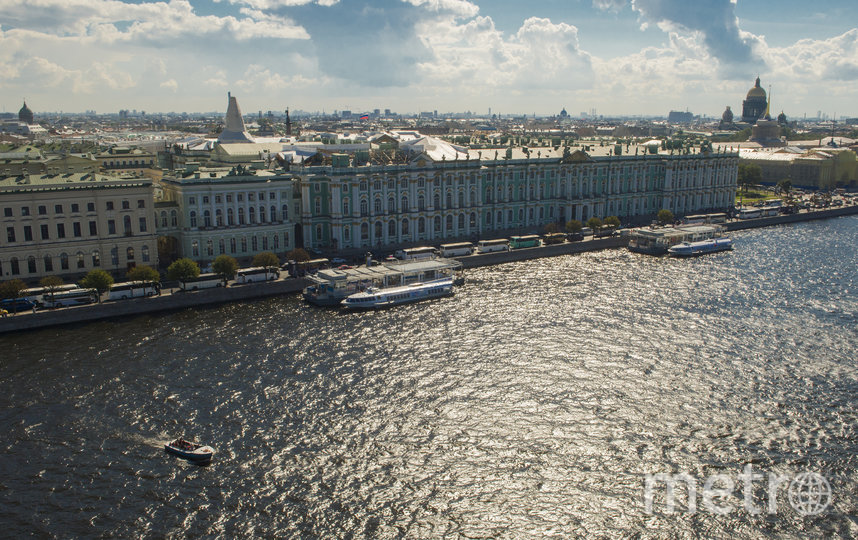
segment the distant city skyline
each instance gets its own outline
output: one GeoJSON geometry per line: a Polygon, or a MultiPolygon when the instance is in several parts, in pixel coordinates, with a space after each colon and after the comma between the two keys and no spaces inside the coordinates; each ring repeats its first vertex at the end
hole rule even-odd
{"type": "Polygon", "coordinates": [[[237,97],[243,112],[295,110],[363,112],[386,108],[400,113],[425,111],[552,115],[565,108],[573,118],[585,111],[610,116],[666,116],[670,110],[688,110],[697,115],[720,116],[727,105],[736,113],[757,75],[772,99],[772,116],[783,110],[791,119],[823,115],[840,118],[858,116],[855,87],[858,77],[858,36],[853,3],[842,0],[813,4],[791,0],[764,2],[717,0],[695,3],[680,0],[404,0],[173,0],[159,3],[138,0],[6,0],[0,22],[1,110],[16,113],[24,99],[37,114],[41,111],[116,113],[121,109],[167,112],[226,111],[227,90],[237,97]]]}

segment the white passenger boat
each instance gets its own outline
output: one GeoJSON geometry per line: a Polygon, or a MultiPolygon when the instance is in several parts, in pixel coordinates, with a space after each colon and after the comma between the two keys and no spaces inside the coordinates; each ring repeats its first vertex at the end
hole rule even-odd
{"type": "Polygon", "coordinates": [[[728,250],[732,250],[732,242],[730,238],[718,238],[695,242],[685,242],[675,245],[668,249],[669,255],[676,257],[688,257],[728,250]]]}
{"type": "Polygon", "coordinates": [[[386,288],[369,287],[364,291],[353,294],[347,297],[341,302],[346,309],[373,309],[453,295],[453,278],[446,278],[423,283],[415,283],[410,285],[386,288]]]}
{"type": "Polygon", "coordinates": [[[453,259],[433,258],[434,259],[399,261],[387,261],[345,269],[332,269],[320,270],[315,274],[307,276],[310,285],[303,290],[304,299],[313,304],[323,306],[339,306],[345,298],[369,287],[380,289],[404,286],[417,283],[426,283],[448,278],[455,279],[455,284],[459,284],[463,281],[462,272],[462,263],[453,259]]]}

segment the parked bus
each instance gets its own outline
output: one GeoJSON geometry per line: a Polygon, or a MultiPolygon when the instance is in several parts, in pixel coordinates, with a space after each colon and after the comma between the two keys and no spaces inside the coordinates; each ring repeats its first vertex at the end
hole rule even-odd
{"type": "Polygon", "coordinates": [[[408,260],[431,259],[436,255],[437,251],[434,247],[423,246],[424,247],[409,248],[398,250],[394,253],[395,257],[402,260],[408,260]]]}
{"type": "Polygon", "coordinates": [[[37,304],[43,304],[43,297],[51,292],[56,293],[77,289],[79,287],[74,284],[64,284],[52,288],[40,287],[30,288],[22,290],[19,295],[21,297],[31,301],[37,304]]]}
{"type": "Polygon", "coordinates": [[[543,236],[543,241],[545,245],[548,245],[564,243],[566,240],[566,233],[550,233],[543,236]]]}
{"type": "Polygon", "coordinates": [[[225,285],[224,280],[222,275],[217,273],[202,273],[197,277],[180,283],[180,289],[184,291],[193,291],[203,289],[221,287],[225,285]]]}
{"type": "Polygon", "coordinates": [[[152,283],[145,283],[139,282],[125,282],[117,283],[111,286],[108,295],[108,300],[115,300],[153,296],[157,294],[159,289],[159,285],[152,283]]]}
{"type": "Polygon", "coordinates": [[[98,300],[99,295],[96,289],[87,289],[80,288],[58,293],[45,297],[44,306],[50,308],[64,307],[87,304],[93,303],[98,300]]]}
{"type": "Polygon", "coordinates": [[[510,239],[510,248],[513,249],[533,247],[536,247],[540,245],[540,239],[538,235],[528,235],[524,236],[512,236],[510,239]]]}
{"type": "Polygon", "coordinates": [[[326,258],[320,258],[311,260],[297,262],[293,260],[287,261],[282,267],[282,269],[287,270],[289,275],[294,278],[298,277],[302,277],[308,274],[313,274],[321,270],[331,268],[331,261],[326,258]]]}
{"type": "Polygon", "coordinates": [[[255,267],[246,268],[238,270],[236,277],[236,283],[248,283],[273,280],[279,278],[280,274],[279,269],[275,268],[255,267]]]}
{"type": "Polygon", "coordinates": [[[501,239],[482,240],[478,241],[477,248],[477,253],[486,253],[498,251],[508,251],[510,247],[508,239],[501,238],[501,239]]]}
{"type": "Polygon", "coordinates": [[[474,250],[473,244],[469,242],[463,242],[461,243],[442,244],[440,247],[440,253],[442,257],[449,257],[464,256],[472,254],[474,250]]]}

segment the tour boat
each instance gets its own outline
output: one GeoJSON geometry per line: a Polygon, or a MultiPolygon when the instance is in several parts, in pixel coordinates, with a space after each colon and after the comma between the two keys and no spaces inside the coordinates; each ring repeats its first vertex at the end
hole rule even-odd
{"type": "Polygon", "coordinates": [[[353,294],[345,298],[341,305],[348,309],[373,309],[452,295],[453,278],[445,278],[428,282],[388,288],[381,288],[369,287],[364,291],[353,294]]]}
{"type": "Polygon", "coordinates": [[[732,250],[732,242],[730,238],[718,238],[694,242],[685,242],[675,245],[668,249],[669,255],[676,257],[688,257],[711,253],[728,250],[732,250]]]}
{"type": "Polygon", "coordinates": [[[182,437],[171,442],[165,444],[165,451],[191,461],[200,463],[210,461],[214,452],[212,447],[184,440],[182,437]]]}

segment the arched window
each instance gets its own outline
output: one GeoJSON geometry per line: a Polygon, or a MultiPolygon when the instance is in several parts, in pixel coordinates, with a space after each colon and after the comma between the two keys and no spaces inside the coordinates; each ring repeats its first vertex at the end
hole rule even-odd
{"type": "MultiPolygon", "coordinates": [[[[76,253],[77,265],[77,269],[81,269],[85,268],[85,256],[83,252],[80,251],[76,253]]],[[[35,261],[33,261],[33,267],[35,267],[35,261]]]]}
{"type": "Polygon", "coordinates": [[[426,231],[426,227],[425,218],[421,217],[418,220],[418,234],[424,234],[426,231]]]}
{"type": "MultiPolygon", "coordinates": [[[[446,192],[446,208],[449,208],[448,209],[453,207],[453,196],[451,191],[446,192]]],[[[462,195],[462,201],[463,199],[463,193],[462,195]]]]}
{"type": "Polygon", "coordinates": [[[165,211],[161,211],[160,215],[161,219],[161,226],[165,229],[168,225],[168,221],[167,212],[165,211]]]}
{"type": "Polygon", "coordinates": [[[496,223],[497,225],[501,225],[503,220],[502,213],[503,212],[499,210],[497,213],[497,218],[496,223]]]}
{"type": "Polygon", "coordinates": [[[433,228],[434,232],[439,233],[441,232],[441,226],[442,224],[440,216],[436,216],[433,221],[433,228]]]}
{"type": "Polygon", "coordinates": [[[360,202],[360,212],[361,216],[368,216],[369,213],[368,208],[368,203],[366,199],[362,199],[360,202]]]}
{"type": "Polygon", "coordinates": [[[206,250],[207,256],[211,257],[214,253],[213,252],[213,242],[211,239],[207,240],[206,250]]]}
{"type": "Polygon", "coordinates": [[[401,212],[407,212],[409,209],[408,204],[408,200],[407,196],[403,195],[401,198],[401,212]]]}
{"type": "Polygon", "coordinates": [[[344,241],[347,245],[351,242],[351,228],[350,226],[346,226],[343,231],[344,241]]]}
{"type": "Polygon", "coordinates": [[[270,205],[270,220],[271,222],[275,222],[277,220],[276,215],[276,206],[272,205],[271,207],[270,205]]]}
{"type": "Polygon", "coordinates": [[[142,261],[144,262],[148,262],[150,261],[149,248],[146,244],[141,249],[142,261]]]}
{"type": "Polygon", "coordinates": [[[246,237],[242,237],[241,240],[241,249],[242,253],[246,253],[247,251],[247,239],[246,237]]]}
{"type": "Polygon", "coordinates": [[[464,229],[465,225],[465,214],[459,214],[458,219],[458,226],[460,234],[464,229]]]}
{"type": "Polygon", "coordinates": [[[191,211],[189,215],[190,225],[191,228],[197,227],[197,215],[195,211],[191,211]]]}
{"type": "Polygon", "coordinates": [[[383,235],[383,225],[381,221],[377,221],[375,224],[374,228],[374,232],[376,241],[380,241],[383,235]]]}
{"type": "MultiPolygon", "coordinates": [[[[17,257],[12,257],[10,261],[11,271],[12,275],[17,275],[20,273],[19,262],[17,257]]],[[[67,269],[68,262],[66,257],[66,268],[64,269],[67,269]]]]}
{"type": "Polygon", "coordinates": [[[92,259],[92,266],[95,267],[99,267],[100,265],[100,255],[99,250],[94,250],[91,255],[92,259]]]}
{"type": "Polygon", "coordinates": [[[211,221],[211,212],[208,210],[204,210],[203,215],[203,226],[206,227],[211,227],[212,222],[211,221]]]}
{"type": "Polygon", "coordinates": [[[279,248],[279,236],[275,234],[273,237],[273,248],[276,250],[280,249],[279,248]]]}
{"type": "Polygon", "coordinates": [[[233,208],[228,208],[227,211],[227,224],[232,227],[235,223],[234,216],[234,212],[233,208]]]}
{"type": "Polygon", "coordinates": [[[376,197],[374,200],[374,211],[376,215],[382,214],[383,213],[382,206],[382,201],[381,197],[376,197]]]}
{"type": "Polygon", "coordinates": [[[420,211],[424,211],[425,209],[425,198],[423,195],[419,195],[418,198],[418,210],[420,211]]]}
{"type": "Polygon", "coordinates": [[[230,238],[230,253],[235,253],[237,252],[236,245],[236,239],[234,238],[230,238]]]}
{"type": "Polygon", "coordinates": [[[281,209],[282,215],[282,220],[287,222],[288,218],[288,204],[283,204],[281,209]]]}
{"type": "Polygon", "coordinates": [[[194,240],[192,243],[192,255],[196,257],[200,256],[199,255],[199,245],[198,241],[194,240]]]}
{"type": "Polygon", "coordinates": [[[43,259],[46,274],[53,271],[53,261],[51,256],[49,255],[45,255],[43,259]]]}
{"type": "Polygon", "coordinates": [[[440,197],[440,195],[437,191],[434,195],[433,200],[433,207],[438,210],[441,206],[440,197]]]}
{"type": "Polygon", "coordinates": [[[225,240],[223,239],[219,239],[218,244],[219,255],[220,254],[224,254],[225,252],[225,240]]]}
{"type": "Polygon", "coordinates": [[[178,225],[178,214],[176,210],[172,210],[171,213],[171,226],[173,227],[177,227],[178,225]]]}
{"type": "Polygon", "coordinates": [[[348,198],[344,198],[342,202],[342,212],[344,216],[348,216],[350,213],[350,207],[349,200],[348,198]]]}
{"type": "Polygon", "coordinates": [[[367,223],[362,223],[360,228],[361,234],[361,240],[368,240],[369,238],[369,227],[367,223]]]}
{"type": "Polygon", "coordinates": [[[459,191],[458,194],[458,204],[460,208],[464,207],[465,205],[465,192],[463,191],[459,191]]]}
{"type": "Polygon", "coordinates": [[[473,228],[474,227],[476,227],[477,223],[477,215],[474,211],[470,215],[469,226],[473,228]]]}
{"type": "Polygon", "coordinates": [[[244,208],[239,206],[238,211],[238,224],[240,225],[244,225],[245,223],[245,217],[244,208]]]}
{"type": "Polygon", "coordinates": [[[135,255],[133,247],[128,247],[126,251],[126,257],[128,261],[133,261],[135,256],[135,255]]]}
{"type": "Polygon", "coordinates": [[[216,219],[216,226],[220,227],[224,225],[223,218],[223,213],[222,209],[218,208],[215,213],[216,219]]]}
{"type": "Polygon", "coordinates": [[[35,273],[37,272],[36,265],[36,261],[35,257],[31,255],[31,256],[28,257],[28,272],[31,273],[35,273]]]}
{"type": "Polygon", "coordinates": [[[260,205],[259,210],[259,219],[260,223],[265,223],[266,221],[265,207],[260,205]]]}
{"type": "Polygon", "coordinates": [[[114,266],[118,266],[119,262],[119,251],[117,247],[113,247],[110,251],[111,257],[111,264],[114,266]]]}
{"type": "Polygon", "coordinates": [[[131,235],[132,233],[131,222],[131,218],[129,215],[125,215],[123,218],[124,233],[127,235],[131,235]]]}
{"type": "MultiPolygon", "coordinates": [[[[251,243],[252,251],[254,252],[258,251],[258,239],[255,235],[251,237],[251,243]]],[[[317,234],[319,230],[320,226],[317,226],[317,234]]],[[[316,234],[318,238],[321,238],[321,235],[316,234]]]]}
{"type": "Polygon", "coordinates": [[[396,221],[392,220],[390,220],[388,224],[388,235],[391,239],[396,237],[396,221]]]}
{"type": "Polygon", "coordinates": [[[388,205],[387,212],[390,213],[394,213],[396,212],[395,201],[395,197],[391,196],[390,196],[388,200],[388,205]]]}
{"type": "Polygon", "coordinates": [[[453,217],[452,215],[448,215],[445,220],[446,232],[448,234],[452,233],[453,227],[453,217]]]}
{"type": "MultiPolygon", "coordinates": [[[[61,253],[60,257],[61,267],[62,270],[68,270],[69,268],[69,261],[68,254],[64,253],[61,253]]],[[[17,266],[17,262],[15,262],[13,268],[17,266]]]]}
{"type": "Polygon", "coordinates": [[[248,210],[249,222],[251,224],[256,224],[255,208],[251,206],[248,210]]]}
{"type": "Polygon", "coordinates": [[[487,187],[486,190],[486,198],[485,203],[491,203],[492,201],[492,191],[490,187],[487,187]]]}
{"type": "Polygon", "coordinates": [[[409,220],[407,219],[403,219],[401,223],[401,233],[403,237],[406,237],[409,233],[409,220]]]}

